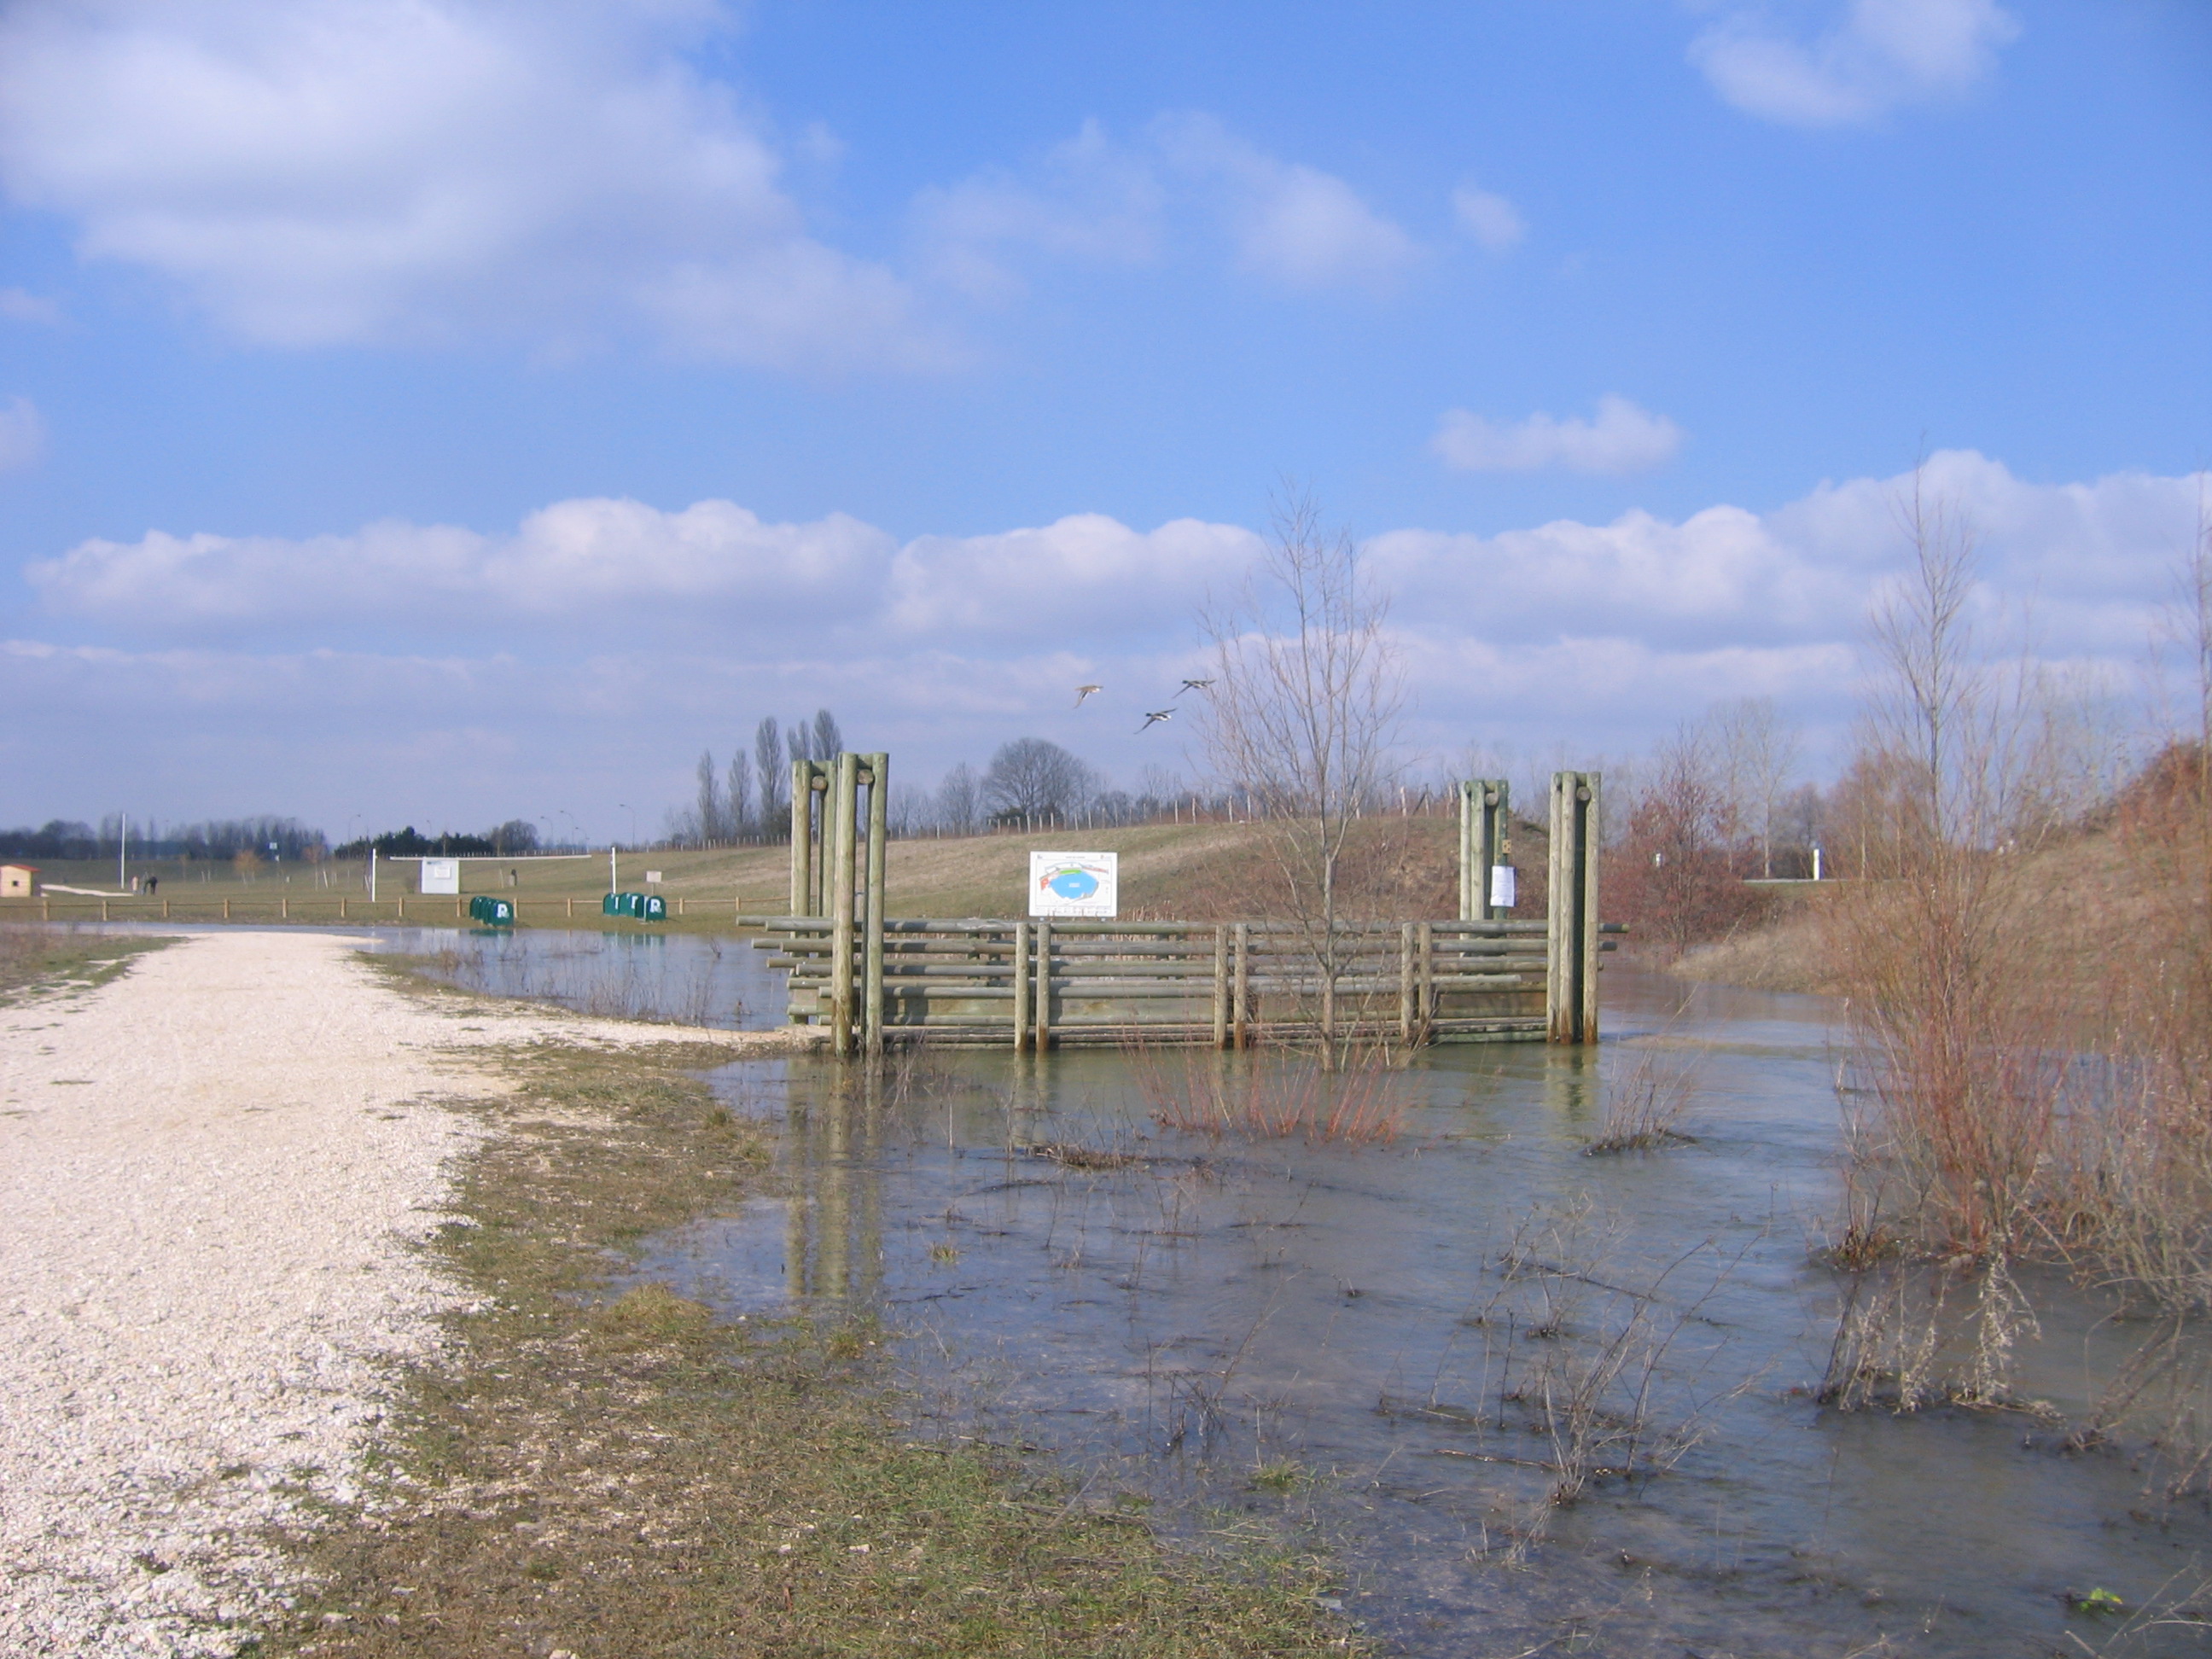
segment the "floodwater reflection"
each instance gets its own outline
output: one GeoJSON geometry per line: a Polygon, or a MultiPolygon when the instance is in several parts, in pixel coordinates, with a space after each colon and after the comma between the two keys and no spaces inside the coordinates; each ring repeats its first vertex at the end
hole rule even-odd
{"type": "MultiPolygon", "coordinates": [[[[1999,1654],[2107,1650],[2118,1621],[2069,1611],[2064,1596],[2106,1588],[2134,1607],[2192,1589],[2212,1537],[2201,1507],[2158,1504],[2124,1455],[2066,1453],[2061,1431],[2021,1413],[1835,1413],[1817,1405],[1840,1287],[1811,1257],[1836,1202],[1834,1062],[1823,1004],[1614,974],[1601,1053],[1523,1046],[1435,1048],[1392,1079],[1406,1121],[1389,1146],[1181,1134],[1156,1121],[1139,1066],[1118,1054],[936,1054],[871,1070],[799,1064],[774,1089],[742,1066],[716,1079],[734,1104],[776,1121],[781,1196],[659,1241],[643,1271],[735,1312],[798,1305],[878,1314],[895,1337],[915,1431],[1042,1443],[1079,1471],[1088,1502],[1142,1501],[1168,1532],[1290,1523],[1316,1530],[1343,1565],[1347,1610],[1413,1653],[1999,1654]],[[1587,1157],[1611,1087],[1651,1052],[1693,1054],[1697,1084],[1680,1143],[1659,1152],[1587,1157]]],[[[2022,1357],[2023,1390],[2078,1414],[2118,1352],[2100,1312],[2051,1286],[2042,1342],[2022,1357]]],[[[2199,1630],[2170,1624],[2112,1651],[2199,1652],[2199,1630]]]]}

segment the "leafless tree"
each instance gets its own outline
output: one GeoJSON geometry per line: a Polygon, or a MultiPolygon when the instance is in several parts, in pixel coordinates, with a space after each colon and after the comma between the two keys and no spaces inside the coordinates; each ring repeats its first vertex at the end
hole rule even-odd
{"type": "Polygon", "coordinates": [[[825,760],[830,759],[845,750],[845,743],[838,723],[830,711],[825,708],[817,710],[813,721],[812,758],[825,760]]]}
{"type": "Polygon", "coordinates": [[[1899,526],[1912,551],[1913,565],[1905,579],[1878,602],[1871,623],[1873,642],[1887,678],[1874,701],[1875,723],[1917,769],[1913,830],[1941,845],[1962,830],[1963,793],[1972,791],[1972,769],[1960,751],[1963,729],[1982,701],[1983,678],[1967,613],[1976,575],[1978,536],[1974,526],[1948,498],[1929,495],[1924,465],[1915,471],[1910,491],[1895,504],[1899,526]]]}
{"type": "Polygon", "coordinates": [[[983,776],[981,787],[984,802],[997,814],[1018,815],[1025,824],[1060,821],[1080,808],[1090,790],[1090,769],[1072,752],[1047,740],[1033,737],[1014,739],[998,749],[983,776]]]}
{"type": "Polygon", "coordinates": [[[750,763],[743,749],[734,751],[728,768],[726,799],[729,836],[732,839],[742,839],[748,831],[751,818],[750,763]]]}
{"type": "Polygon", "coordinates": [[[958,836],[973,835],[980,826],[981,805],[977,781],[972,769],[964,762],[957,764],[947,772],[938,792],[936,807],[938,820],[945,830],[958,836]]]}
{"type": "Polygon", "coordinates": [[[1799,729],[1780,714],[1771,696],[1741,699],[1717,707],[1710,718],[1726,805],[1723,836],[1731,843],[1746,837],[1755,838],[1759,845],[1761,874],[1772,878],[1776,836],[1784,805],[1802,751],[1799,729]]]}
{"type": "Polygon", "coordinates": [[[709,846],[727,839],[726,804],[718,769],[710,750],[703,750],[697,763],[695,817],[696,832],[700,846],[709,846]]]}
{"type": "Polygon", "coordinates": [[[772,715],[760,720],[755,737],[755,757],[760,787],[760,817],[765,838],[774,839],[784,831],[789,805],[787,784],[789,771],[778,722],[772,715]]]}
{"type": "Polygon", "coordinates": [[[1287,488],[1277,499],[1267,550],[1241,589],[1225,605],[1210,605],[1200,619],[1213,657],[1212,690],[1201,738],[1220,782],[1252,802],[1267,825],[1267,842],[1291,913],[1301,926],[1322,983],[1321,1027],[1325,1043],[1334,1037],[1335,989],[1348,951],[1337,935],[1340,866],[1354,821],[1390,782],[1404,691],[1397,655],[1385,629],[1389,599],[1367,579],[1351,532],[1327,527],[1310,493],[1287,488]]]}

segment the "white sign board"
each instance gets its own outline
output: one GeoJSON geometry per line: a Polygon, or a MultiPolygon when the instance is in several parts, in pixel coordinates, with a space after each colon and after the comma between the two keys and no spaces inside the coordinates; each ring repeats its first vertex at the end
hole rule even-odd
{"type": "Polygon", "coordinates": [[[1492,866],[1489,904],[1492,908],[1512,908],[1516,907],[1516,870],[1514,866],[1499,865],[1492,866]]]}
{"type": "Polygon", "coordinates": [[[1042,918],[1110,919],[1116,917],[1118,906],[1118,856],[1115,853],[1036,852],[1030,854],[1029,915],[1042,918]]]}
{"type": "Polygon", "coordinates": [[[420,861],[420,892],[428,895],[459,895],[459,860],[453,859],[426,859],[420,861]]]}

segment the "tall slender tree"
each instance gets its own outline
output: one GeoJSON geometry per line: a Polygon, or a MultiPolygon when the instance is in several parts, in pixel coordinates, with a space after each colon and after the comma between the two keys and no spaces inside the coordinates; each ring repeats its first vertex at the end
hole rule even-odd
{"type": "Polygon", "coordinates": [[[741,747],[732,753],[728,769],[726,793],[729,836],[732,840],[742,839],[750,833],[751,826],[750,763],[741,747]]]}
{"type": "Polygon", "coordinates": [[[773,715],[763,718],[756,729],[755,756],[759,781],[760,816],[764,838],[773,840],[784,834],[789,804],[787,785],[789,769],[778,720],[773,715]]]}
{"type": "Polygon", "coordinates": [[[701,846],[710,846],[728,839],[726,805],[719,774],[710,750],[702,750],[696,769],[696,830],[701,846]]]}

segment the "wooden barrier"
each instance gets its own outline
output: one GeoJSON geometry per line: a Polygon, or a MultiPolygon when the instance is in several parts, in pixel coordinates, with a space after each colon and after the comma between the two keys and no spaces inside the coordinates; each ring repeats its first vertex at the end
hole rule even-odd
{"type": "MultiPolygon", "coordinates": [[[[1547,1034],[1548,927],[1545,921],[1437,921],[1340,926],[1328,953],[1297,923],[1054,921],[887,918],[882,925],[879,1042],[983,1042],[1028,1050],[1136,1040],[1238,1048],[1329,1029],[1343,1038],[1407,1042],[1540,1040],[1547,1034]],[[1339,969],[1332,977],[1317,966],[1325,954],[1339,969]]],[[[765,930],[755,945],[789,975],[788,1016],[794,1024],[831,1025],[849,1018],[836,989],[860,964],[860,952],[834,917],[742,916],[742,923],[765,930]]]]}
{"type": "Polygon", "coordinates": [[[1509,788],[1504,780],[1471,780],[1461,785],[1460,918],[1456,920],[1341,925],[1325,940],[1304,923],[885,918],[883,914],[886,756],[846,754],[793,763],[790,913],[734,918],[767,934],[757,942],[788,975],[790,1020],[830,1027],[834,1053],[878,1052],[890,1041],[1004,1042],[1022,1052],[1091,1042],[1164,1041],[1237,1048],[1296,1035],[1408,1042],[1512,1040],[1596,1041],[1596,957],[1613,947],[1595,912],[1600,775],[1559,773],[1552,788],[1550,915],[1517,921],[1491,901],[1492,869],[1510,861],[1509,788]]]}

